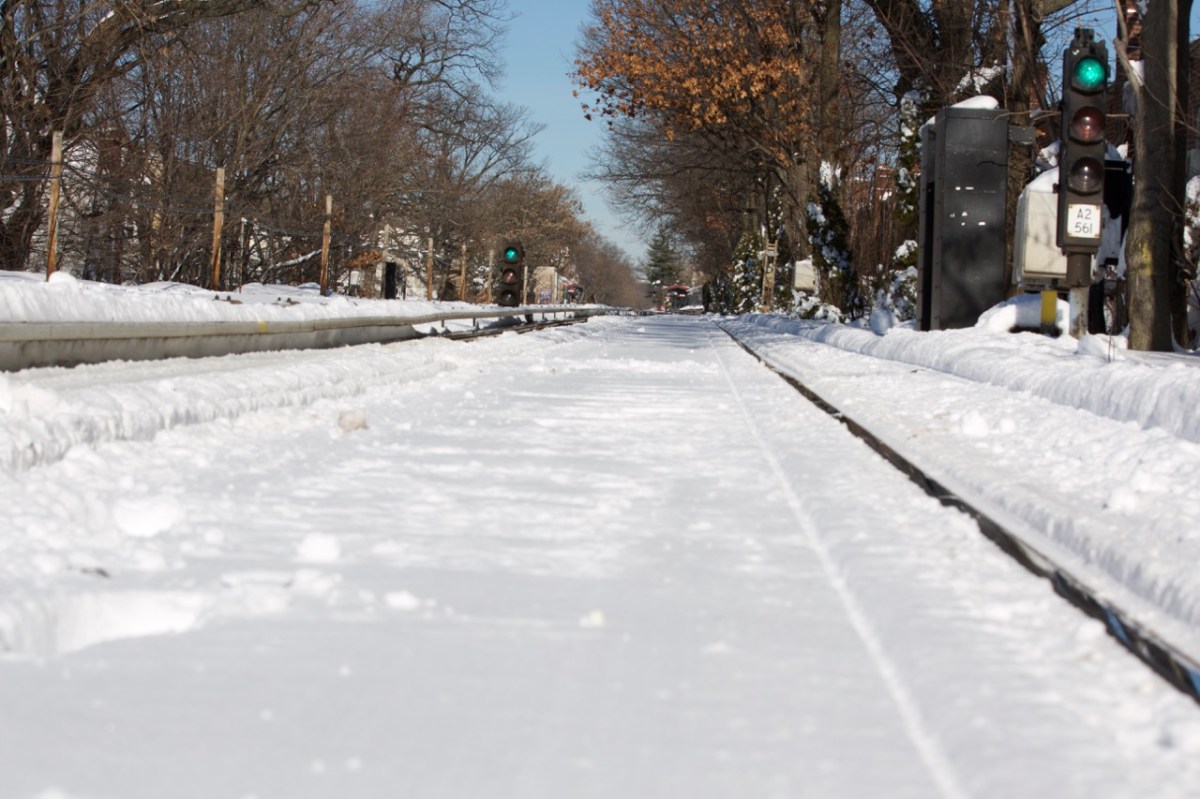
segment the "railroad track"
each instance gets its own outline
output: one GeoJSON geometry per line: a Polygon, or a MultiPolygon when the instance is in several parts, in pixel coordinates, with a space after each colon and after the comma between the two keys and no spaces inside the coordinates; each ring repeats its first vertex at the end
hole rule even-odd
{"type": "Polygon", "coordinates": [[[525,322],[518,321],[514,318],[507,324],[497,323],[486,327],[476,324],[472,329],[456,331],[447,330],[443,333],[433,333],[427,334],[422,337],[440,337],[455,340],[464,340],[468,341],[484,337],[497,335],[507,332],[515,332],[520,334],[542,330],[548,328],[570,325],[588,321],[588,316],[560,319],[551,319],[533,320],[533,314],[526,316],[525,322]]]}
{"type": "Polygon", "coordinates": [[[1072,570],[985,512],[969,497],[952,490],[936,479],[920,464],[899,453],[859,422],[839,409],[782,367],[747,345],[731,332],[722,328],[738,346],[773,372],[809,401],[842,423],[847,429],[928,494],[944,505],[959,510],[973,519],[982,534],[1033,574],[1048,581],[1056,592],[1086,614],[1102,622],[1110,635],[1165,681],[1200,704],[1200,664],[1153,629],[1136,619],[1133,615],[1104,597],[1091,583],[1087,576],[1072,570]]]}

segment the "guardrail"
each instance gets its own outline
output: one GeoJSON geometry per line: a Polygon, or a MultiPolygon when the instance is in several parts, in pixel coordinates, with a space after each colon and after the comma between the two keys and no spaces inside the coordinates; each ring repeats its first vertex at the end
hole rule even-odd
{"type": "Polygon", "coordinates": [[[526,306],[515,308],[484,308],[466,311],[452,311],[412,316],[383,316],[281,321],[143,322],[36,322],[0,323],[0,372],[47,366],[70,366],[114,360],[151,360],[174,357],[200,357],[273,350],[325,348],[371,343],[386,343],[423,337],[418,326],[470,320],[477,329],[481,320],[502,320],[514,318],[583,319],[610,311],[603,306],[526,306]]]}

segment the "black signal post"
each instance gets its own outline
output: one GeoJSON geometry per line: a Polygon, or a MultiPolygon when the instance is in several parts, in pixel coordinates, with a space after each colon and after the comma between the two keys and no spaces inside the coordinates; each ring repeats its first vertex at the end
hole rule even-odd
{"type": "Polygon", "coordinates": [[[518,307],[521,303],[521,297],[524,280],[524,251],[520,241],[509,241],[504,244],[501,250],[500,267],[496,300],[498,305],[508,307],[518,307]]]}
{"type": "Polygon", "coordinates": [[[1088,286],[1091,281],[1091,259],[1100,247],[1106,151],[1106,104],[1108,73],[1107,49],[1103,41],[1096,41],[1092,29],[1079,28],[1063,57],[1062,141],[1059,163],[1057,244],[1068,257],[1067,284],[1072,287],[1088,286]]]}

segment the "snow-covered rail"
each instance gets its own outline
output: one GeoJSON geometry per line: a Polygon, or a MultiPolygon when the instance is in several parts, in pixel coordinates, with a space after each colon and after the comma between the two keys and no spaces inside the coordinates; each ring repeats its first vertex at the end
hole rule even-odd
{"type": "Polygon", "coordinates": [[[151,360],[172,357],[201,357],[270,350],[327,348],[369,343],[385,343],[417,338],[428,333],[420,328],[432,325],[434,332],[452,322],[470,322],[470,330],[482,330],[484,321],[494,326],[519,320],[584,320],[590,316],[609,312],[603,307],[565,305],[510,308],[485,307],[477,310],[440,312],[413,316],[386,316],[278,321],[144,322],[0,323],[0,372],[42,366],[66,366],[115,360],[151,360]]]}
{"type": "Polygon", "coordinates": [[[1200,704],[1200,658],[1147,621],[1137,612],[1126,608],[1110,591],[1100,587],[1070,555],[1047,542],[1037,540],[1020,520],[995,508],[988,501],[936,474],[933,467],[898,451],[853,417],[829,402],[784,366],[740,339],[734,331],[725,326],[724,331],[746,351],[814,404],[844,424],[848,429],[933,498],[966,514],[974,520],[983,534],[1032,573],[1049,581],[1056,592],[1089,615],[1103,623],[1109,633],[1127,649],[1173,686],[1200,704]]]}

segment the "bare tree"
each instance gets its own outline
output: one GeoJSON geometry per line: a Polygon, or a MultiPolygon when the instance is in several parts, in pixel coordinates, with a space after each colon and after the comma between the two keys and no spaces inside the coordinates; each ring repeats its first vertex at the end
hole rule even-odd
{"type": "Polygon", "coordinates": [[[590,232],[577,245],[573,255],[577,278],[584,287],[584,298],[588,301],[623,307],[643,308],[649,305],[644,285],[634,277],[632,264],[626,254],[615,245],[590,232]]]}
{"type": "MultiPolygon", "coordinates": [[[[78,136],[98,93],[112,81],[138,67],[151,54],[146,45],[153,38],[165,36],[168,44],[198,21],[229,16],[265,4],[259,0],[134,0],[117,4],[95,0],[64,0],[52,4],[31,0],[6,0],[0,8],[0,112],[4,123],[0,135],[0,156],[3,160],[3,185],[0,189],[0,268],[21,269],[27,265],[34,236],[44,216],[42,178],[50,152],[53,131],[64,131],[69,141],[78,136]]],[[[296,4],[278,7],[281,12],[295,13],[315,0],[297,0],[296,4]]]]}

